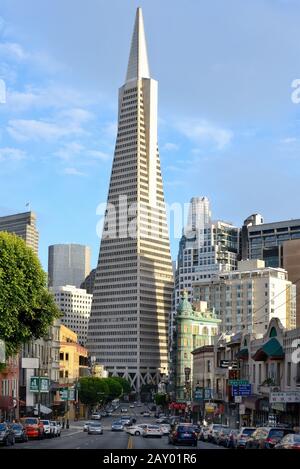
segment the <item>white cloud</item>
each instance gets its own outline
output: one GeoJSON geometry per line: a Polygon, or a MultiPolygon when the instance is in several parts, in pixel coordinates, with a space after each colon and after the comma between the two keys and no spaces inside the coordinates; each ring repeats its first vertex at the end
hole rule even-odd
{"type": "Polygon", "coordinates": [[[85,153],[89,156],[93,158],[105,161],[110,159],[111,155],[107,153],[101,151],[95,150],[89,150],[85,153]]]}
{"type": "Polygon", "coordinates": [[[61,109],[66,107],[69,108],[76,108],[79,106],[85,106],[91,103],[90,99],[82,95],[74,89],[54,84],[44,87],[26,86],[23,91],[19,91],[10,89],[7,92],[7,104],[8,102],[10,112],[18,112],[28,110],[33,108],[36,109],[50,108],[61,109]]]}
{"type": "Polygon", "coordinates": [[[64,160],[69,160],[75,156],[76,156],[81,153],[84,148],[85,147],[81,144],[76,142],[70,142],[65,144],[63,144],[65,145],[54,153],[54,154],[60,158],[64,160]]]}
{"type": "Polygon", "coordinates": [[[65,174],[75,176],[86,176],[86,174],[80,171],[73,167],[67,167],[69,168],[65,168],[64,171],[65,174]]]}
{"type": "Polygon", "coordinates": [[[188,138],[197,143],[201,145],[206,144],[213,144],[217,149],[221,150],[227,146],[232,140],[233,136],[233,131],[219,127],[205,120],[187,120],[177,124],[178,130],[184,134],[188,138]]]}
{"type": "Polygon", "coordinates": [[[0,43],[0,57],[2,57],[14,59],[18,61],[22,61],[28,59],[30,55],[26,53],[20,44],[11,42],[0,43]]]}
{"type": "Polygon", "coordinates": [[[6,148],[0,148],[0,161],[16,161],[24,159],[26,157],[26,153],[20,149],[8,147],[4,147],[6,148]]]}
{"type": "Polygon", "coordinates": [[[63,110],[54,118],[46,120],[32,120],[20,119],[10,120],[8,123],[7,131],[13,138],[19,141],[25,141],[32,140],[36,141],[40,140],[51,141],[55,141],[65,137],[68,137],[76,135],[85,135],[88,133],[83,129],[82,125],[92,118],[94,116],[90,112],[79,108],[75,108],[73,109],[63,110]]]}
{"type": "Polygon", "coordinates": [[[287,137],[282,139],[281,138],[280,143],[286,144],[289,144],[294,143],[298,141],[298,139],[294,137],[287,137]]]}
{"type": "Polygon", "coordinates": [[[176,151],[180,148],[179,147],[177,144],[169,142],[165,143],[162,147],[162,150],[169,151],[176,151]]]}

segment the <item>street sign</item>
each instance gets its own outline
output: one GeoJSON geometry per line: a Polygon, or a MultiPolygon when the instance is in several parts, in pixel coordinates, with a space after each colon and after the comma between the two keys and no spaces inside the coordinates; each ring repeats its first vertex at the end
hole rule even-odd
{"type": "Polygon", "coordinates": [[[229,385],[234,386],[248,385],[249,383],[249,381],[247,380],[229,380],[228,383],[229,385]]]}
{"type": "Polygon", "coordinates": [[[241,403],[242,401],[242,396],[238,395],[234,396],[234,399],[235,403],[241,403]]]}
{"type": "Polygon", "coordinates": [[[30,392],[38,393],[39,392],[44,393],[48,393],[49,391],[49,378],[45,377],[31,377],[30,380],[30,392]]]}
{"type": "Polygon", "coordinates": [[[239,414],[241,415],[245,415],[246,412],[246,408],[244,404],[240,404],[239,407],[239,414]]]}
{"type": "Polygon", "coordinates": [[[73,388],[64,387],[66,388],[62,388],[59,390],[60,398],[61,400],[65,401],[69,400],[70,401],[75,400],[75,388],[71,387],[73,388]]]}
{"type": "Polygon", "coordinates": [[[204,398],[205,400],[209,400],[212,399],[212,389],[208,388],[205,388],[204,391],[204,398]]]}
{"type": "Polygon", "coordinates": [[[251,384],[248,384],[244,385],[232,386],[232,396],[250,396],[251,394],[251,384]]]}

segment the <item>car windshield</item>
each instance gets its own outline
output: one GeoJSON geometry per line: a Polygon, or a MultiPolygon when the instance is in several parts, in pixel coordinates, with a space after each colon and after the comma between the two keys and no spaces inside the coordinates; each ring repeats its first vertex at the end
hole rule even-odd
{"type": "Polygon", "coordinates": [[[49,420],[41,420],[41,422],[45,425],[49,425],[50,424],[49,420]]]}
{"type": "Polygon", "coordinates": [[[158,430],[161,428],[158,426],[150,425],[149,424],[148,429],[158,430]]]}
{"type": "Polygon", "coordinates": [[[254,431],[254,429],[246,428],[248,429],[244,429],[242,432],[243,435],[251,435],[254,431]]]}
{"type": "Polygon", "coordinates": [[[0,424],[0,431],[2,431],[6,430],[6,425],[4,424],[0,424]]]}
{"type": "Polygon", "coordinates": [[[121,425],[124,423],[120,421],[116,421],[112,423],[114,424],[112,425],[121,425]]]}
{"type": "Polygon", "coordinates": [[[90,426],[93,427],[101,427],[101,424],[99,423],[91,423],[90,426]]]}
{"type": "Polygon", "coordinates": [[[12,427],[14,430],[21,430],[22,429],[22,425],[20,424],[13,424],[12,427]]]}
{"type": "Polygon", "coordinates": [[[177,429],[178,432],[190,432],[188,433],[194,432],[194,428],[191,426],[179,426],[177,429]]]}
{"type": "Polygon", "coordinates": [[[25,423],[30,425],[33,424],[38,424],[38,423],[37,419],[33,418],[26,418],[25,421],[25,423]]]}
{"type": "Polygon", "coordinates": [[[269,438],[282,438],[284,435],[284,430],[272,429],[274,430],[271,430],[269,434],[269,438]]]}
{"type": "Polygon", "coordinates": [[[300,434],[296,434],[298,435],[294,435],[294,442],[296,443],[300,443],[300,434]]]}

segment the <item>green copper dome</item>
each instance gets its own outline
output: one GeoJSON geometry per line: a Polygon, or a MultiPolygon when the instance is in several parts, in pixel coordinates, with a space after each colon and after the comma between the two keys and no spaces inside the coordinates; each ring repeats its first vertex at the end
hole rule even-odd
{"type": "Polygon", "coordinates": [[[187,291],[183,291],[183,292],[181,295],[181,300],[178,306],[177,311],[177,312],[179,315],[190,316],[194,314],[193,309],[191,304],[188,300],[188,295],[187,291]]]}

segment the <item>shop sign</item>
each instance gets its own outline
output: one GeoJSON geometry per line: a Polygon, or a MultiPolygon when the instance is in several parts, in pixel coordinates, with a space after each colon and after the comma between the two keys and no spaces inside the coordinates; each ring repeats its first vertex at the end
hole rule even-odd
{"type": "Polygon", "coordinates": [[[288,391],[284,392],[272,392],[270,395],[270,402],[273,403],[279,403],[277,402],[286,403],[300,403],[300,391],[288,391]]]}

